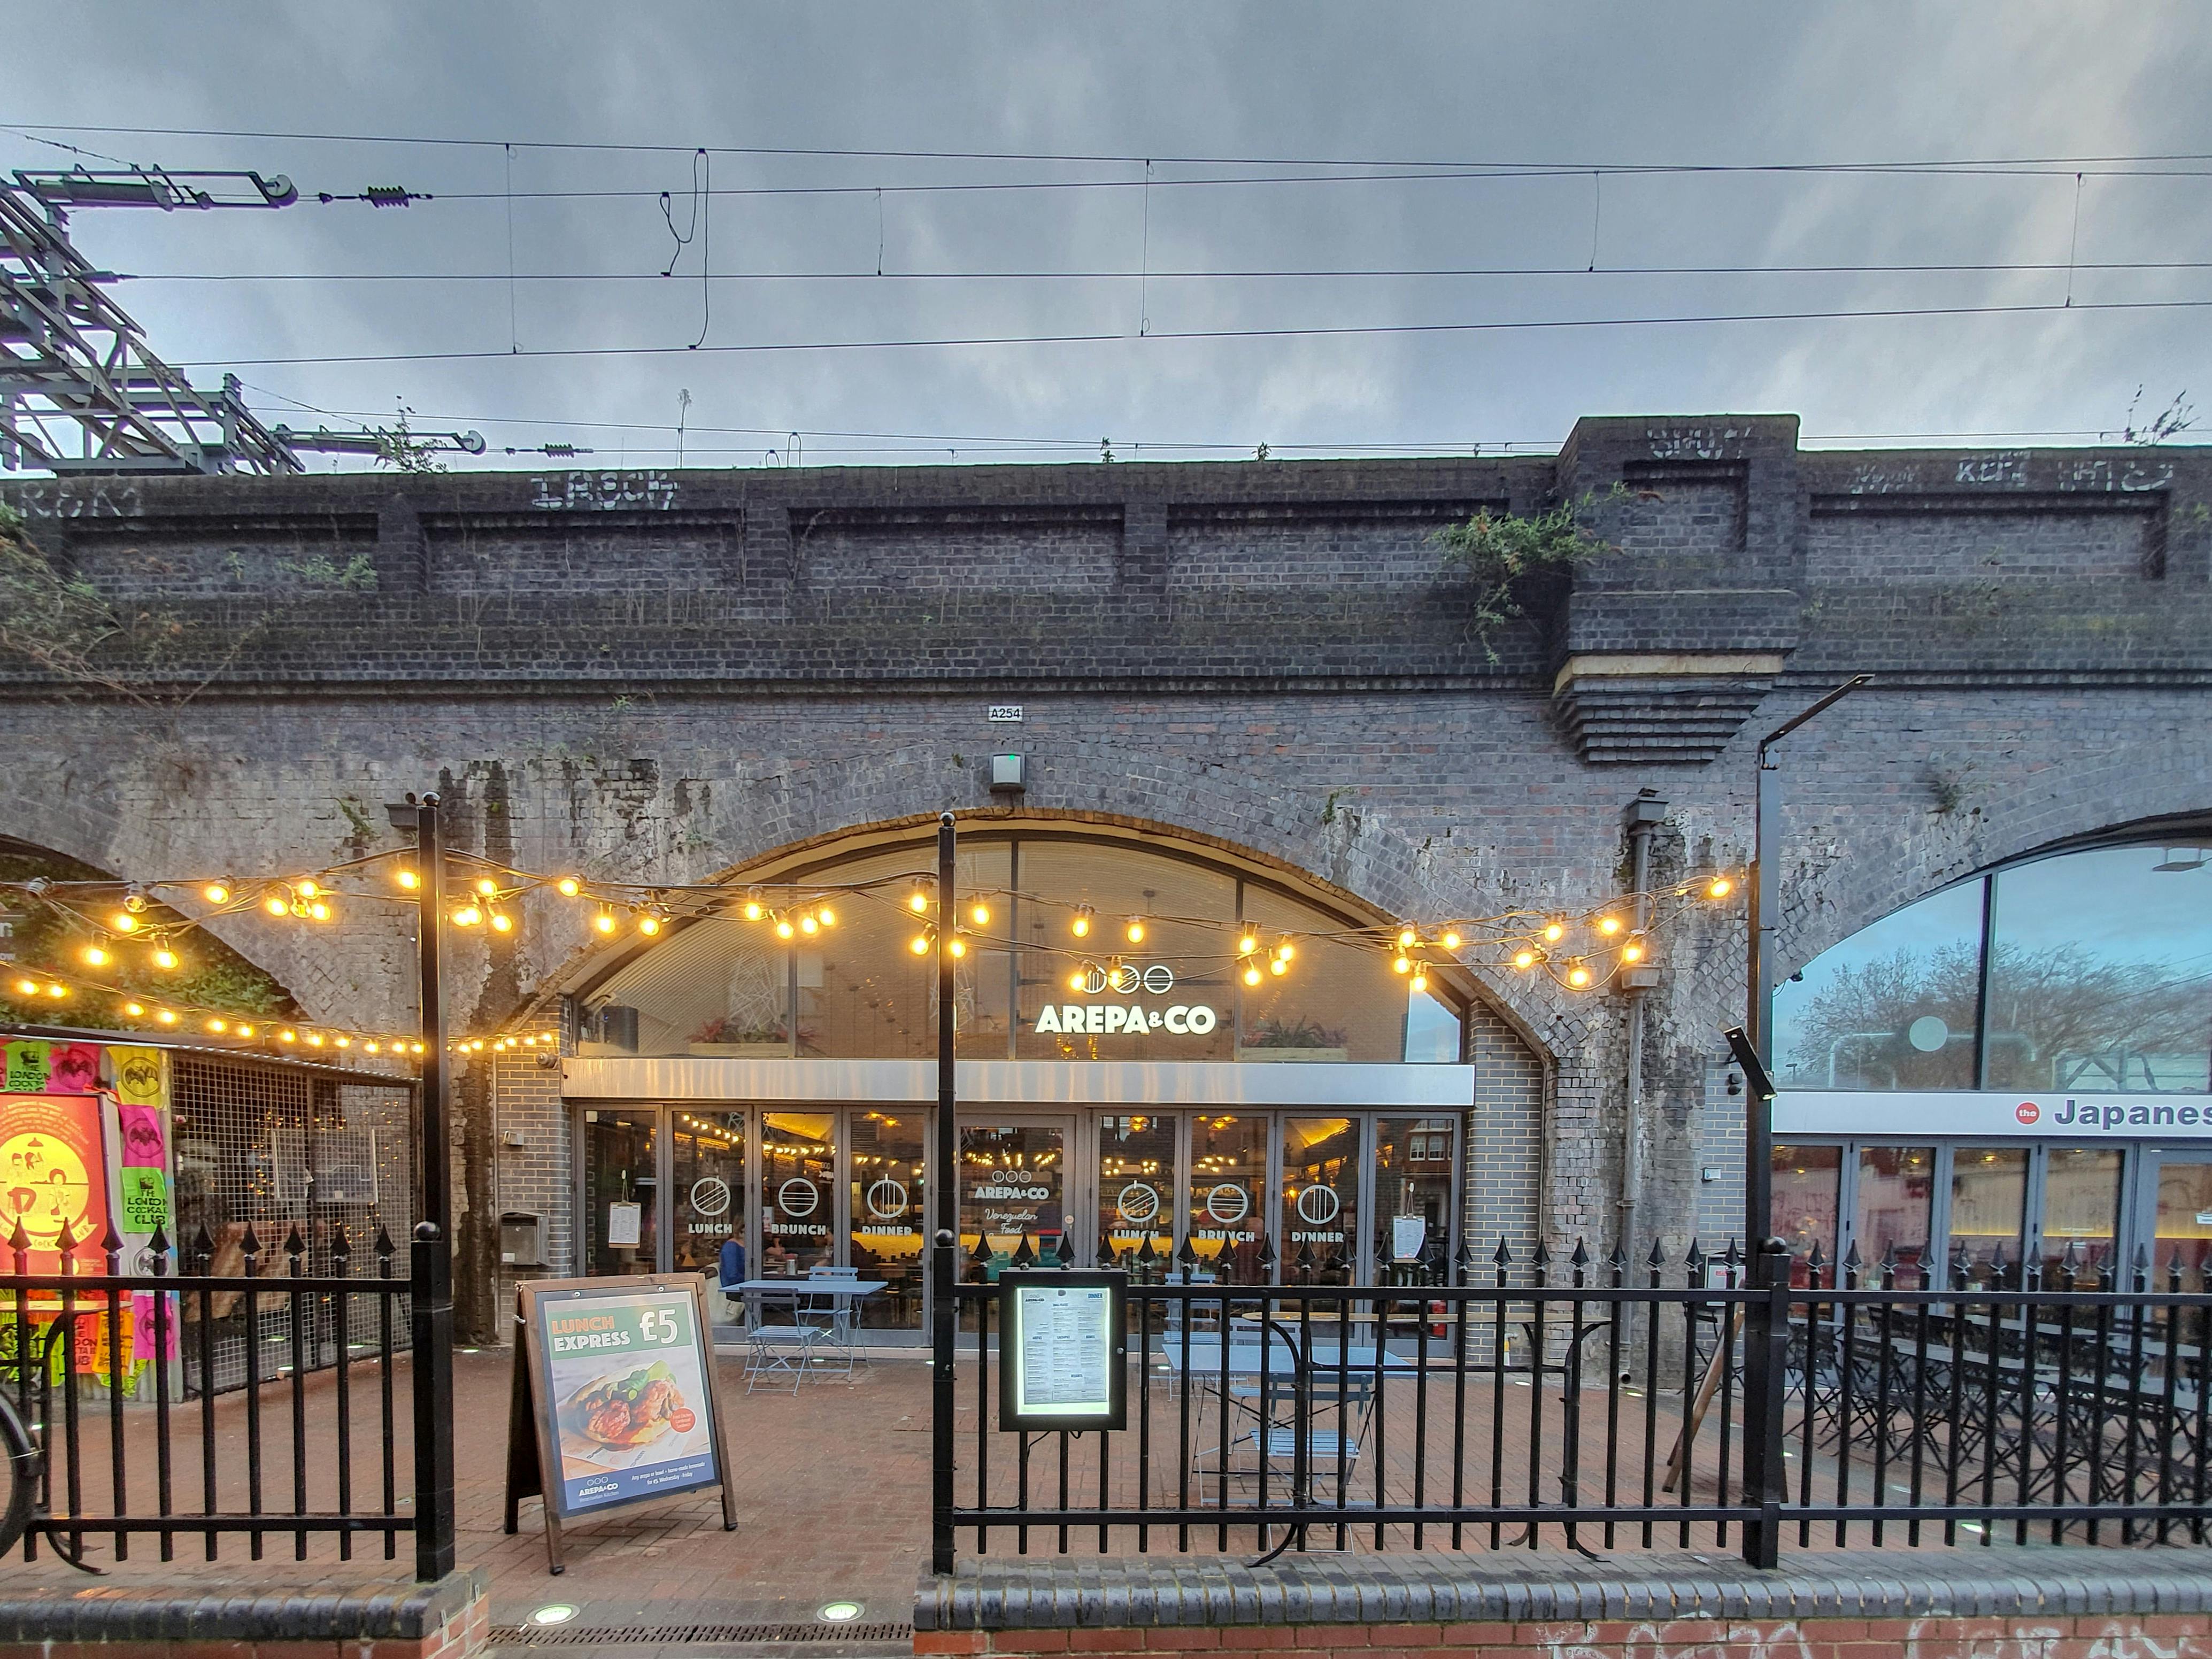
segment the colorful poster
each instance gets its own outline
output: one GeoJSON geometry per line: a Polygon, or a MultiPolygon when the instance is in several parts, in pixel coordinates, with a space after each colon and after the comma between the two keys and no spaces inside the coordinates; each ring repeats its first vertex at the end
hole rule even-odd
{"type": "MultiPolygon", "coordinates": [[[[30,1240],[30,1270],[33,1274],[58,1273],[60,1267],[59,1237],[65,1222],[76,1245],[71,1254],[80,1272],[100,1273],[106,1264],[100,1243],[109,1225],[108,1180],[98,1096],[47,1096],[0,1094],[0,1239],[11,1237],[19,1221],[30,1240]]],[[[17,1044],[9,1044],[9,1069],[14,1074],[17,1044]]]]}
{"type": "Polygon", "coordinates": [[[160,1107],[165,1103],[162,1057],[159,1049],[118,1046],[109,1050],[117,1097],[124,1105],[160,1107]]]}
{"type": "Polygon", "coordinates": [[[703,1334],[695,1316],[696,1292],[690,1285],[627,1286],[616,1285],[548,1293],[535,1299],[544,1385],[538,1409],[551,1413],[551,1442],[559,1472],[561,1512],[572,1515],[641,1498],[719,1482],[703,1334]]]}
{"type": "Polygon", "coordinates": [[[157,1168],[126,1168],[121,1171],[120,1204],[123,1230],[133,1233],[150,1234],[157,1228],[169,1225],[169,1203],[166,1171],[157,1168]]]}
{"type": "Polygon", "coordinates": [[[94,1093],[100,1086],[101,1048],[92,1043],[63,1043],[50,1046],[48,1075],[42,1091],[55,1094],[94,1093]]]}
{"type": "Polygon", "coordinates": [[[122,1164],[127,1169],[139,1167],[160,1170],[166,1167],[166,1138],[161,1112],[144,1106],[125,1104],[118,1106],[122,1164]]]}
{"type": "Polygon", "coordinates": [[[12,1092],[44,1093],[49,1079],[51,1043],[40,1040],[22,1039],[5,1044],[5,1087],[12,1092]]]}

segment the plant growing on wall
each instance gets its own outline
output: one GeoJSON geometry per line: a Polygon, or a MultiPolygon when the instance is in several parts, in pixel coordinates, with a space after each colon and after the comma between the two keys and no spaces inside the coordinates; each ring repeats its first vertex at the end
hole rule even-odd
{"type": "Polygon", "coordinates": [[[1540,514],[1520,515],[1480,510],[1466,521],[1443,526],[1431,538],[1442,547],[1445,568],[1459,574],[1471,587],[1468,617],[1472,630],[1492,664],[1499,659],[1492,641],[1497,630],[1524,617],[1527,589],[1533,580],[1569,574],[1574,568],[1613,549],[1589,528],[1585,520],[1597,501],[1612,500],[1626,493],[1618,485],[1601,497],[1591,491],[1540,514]]]}
{"type": "Polygon", "coordinates": [[[1311,1016],[1288,1021],[1272,1016],[1262,1016],[1254,1025],[1243,1045],[1253,1048],[1316,1049],[1342,1048],[1346,1043],[1346,1031],[1324,1028],[1311,1016]]]}

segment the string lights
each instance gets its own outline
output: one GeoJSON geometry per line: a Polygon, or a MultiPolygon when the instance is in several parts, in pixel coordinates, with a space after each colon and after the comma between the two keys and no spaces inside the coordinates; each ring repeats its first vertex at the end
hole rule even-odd
{"type": "MultiPolygon", "coordinates": [[[[1152,948],[1178,964],[1212,957],[1252,988],[1293,975],[1301,940],[1379,954],[1413,991],[1425,991],[1437,967],[1483,965],[1546,976],[1567,991],[1604,989],[1625,969],[1652,962],[1659,939],[1683,914],[1727,902],[1741,885],[1732,871],[1705,871],[1656,892],[1620,896],[1583,911],[1516,909],[1493,915],[1274,933],[1249,921],[1143,913],[1120,916],[1121,939],[1134,947],[1164,934],[1152,948]]],[[[933,955],[938,941],[936,882],[926,873],[902,873],[855,884],[648,884],[528,872],[465,853],[448,853],[447,921],[457,929],[513,938],[544,915],[527,902],[538,896],[584,907],[577,923],[600,939],[655,943],[702,921],[759,925],[787,945],[812,940],[840,925],[842,901],[902,908],[921,924],[907,943],[915,957],[933,955]]],[[[412,848],[373,854],[313,872],[249,878],[230,876],[138,883],[39,879],[0,886],[49,906],[78,937],[70,958],[96,970],[129,969],[135,963],[168,974],[183,965],[176,941],[222,916],[258,915],[271,922],[326,925],[340,919],[343,901],[419,904],[423,877],[412,848]]],[[[1078,954],[1099,932],[1099,915],[1091,902],[986,887],[966,893],[947,954],[963,959],[971,948],[1059,951],[1074,965],[1068,983],[1094,976],[1098,964],[1078,954]],[[997,937],[1015,916],[1058,916],[1067,944],[1052,945],[1041,921],[1032,938],[997,937]]],[[[381,1034],[289,1027],[261,1034],[283,1044],[338,1048],[340,1036],[376,1054],[413,1053],[412,1041],[381,1034]]],[[[131,991],[107,989],[126,1018],[167,1026],[222,1017],[131,991]]],[[[39,982],[21,998],[51,1004],[71,995],[70,978],[29,969],[39,982]]]]}

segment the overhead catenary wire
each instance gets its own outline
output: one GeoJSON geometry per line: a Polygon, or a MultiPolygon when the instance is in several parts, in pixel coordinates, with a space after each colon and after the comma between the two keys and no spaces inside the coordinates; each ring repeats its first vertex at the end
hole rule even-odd
{"type": "MultiPolygon", "coordinates": [[[[1152,342],[1443,335],[1857,319],[1900,319],[2100,312],[2191,311],[2212,308],[2212,299],[2153,300],[1861,307],[1570,319],[1504,319],[1420,323],[1353,324],[1156,331],[1147,337],[1152,342]]],[[[180,361],[175,367],[201,369],[477,361],[494,359],[589,359],[692,354],[765,354],[964,349],[1045,345],[1116,344],[1139,337],[1126,331],[1097,330],[1054,333],[920,337],[851,340],[725,343],[711,345],[605,345],[534,348],[518,353],[485,349],[382,353],[342,353],[180,361]]]]}

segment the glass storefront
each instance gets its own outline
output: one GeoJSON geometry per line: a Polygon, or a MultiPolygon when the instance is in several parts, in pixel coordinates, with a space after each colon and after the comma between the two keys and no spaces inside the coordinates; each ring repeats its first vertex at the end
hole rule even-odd
{"type": "Polygon", "coordinates": [[[2024,1147],[1966,1146],[1955,1148],[1952,1154],[1949,1233],[1954,1247],[1962,1247],[1977,1279],[1984,1278],[1995,1263],[2015,1271],[2025,1255],[2029,1152],[2024,1147]]]}
{"type": "Polygon", "coordinates": [[[1283,1121],[1281,1201],[1287,1283],[1350,1284],[1358,1232],[1359,1127],[1351,1119],[1290,1117],[1283,1121]]]}
{"type": "Polygon", "coordinates": [[[659,1110],[649,1109],[587,1110],[584,1122],[586,1176],[584,1205],[585,1273],[590,1277],[649,1273],[659,1269],[659,1110]]]}
{"type": "Polygon", "coordinates": [[[767,1112],[763,1118],[761,1188],[762,1237],[761,1277],[803,1274],[815,1266],[834,1264],[836,1237],[836,1113],[823,1112],[767,1112]]]}
{"type": "MultiPolygon", "coordinates": [[[[672,1200],[673,1206],[672,1271],[719,1272],[723,1245],[734,1240],[743,1252],[747,1236],[745,1115],[741,1112],[698,1113],[684,1110],[672,1113],[669,1136],[672,1157],[672,1200]]],[[[738,1265],[746,1268],[750,1258],[741,1255],[738,1265]]]]}
{"type": "Polygon", "coordinates": [[[860,1269],[862,1277],[886,1280],[887,1291],[862,1300],[859,1312],[862,1326],[903,1328],[919,1324],[925,1275],[927,1209],[926,1114],[910,1111],[896,1114],[870,1109],[849,1114],[848,1264],[860,1269]]]}
{"type": "Polygon", "coordinates": [[[1255,1285],[1270,1277],[1261,1249],[1266,1210],[1269,1119],[1265,1116],[1206,1115],[1194,1119],[1191,1127],[1191,1166],[1186,1211],[1185,1231],[1201,1269],[1223,1282],[1255,1285]]]}
{"type": "Polygon", "coordinates": [[[1373,1231],[1370,1258],[1380,1277],[1430,1258],[1437,1246],[1447,1248],[1452,1233],[1451,1206],[1457,1163],[1456,1122],[1450,1117],[1384,1117],[1376,1120],[1374,1152],[1373,1231]]]}
{"type": "Polygon", "coordinates": [[[1841,1147],[1778,1143],[1772,1149],[1771,1191],[1772,1234],[1786,1242],[1791,1253],[1792,1284],[1802,1285],[1810,1282],[1810,1259],[1817,1244],[1830,1261],[1838,1245],[1842,1152],[1841,1147]]]}
{"type": "Polygon", "coordinates": [[[961,1247],[965,1262],[984,1267],[990,1276],[1011,1265],[1036,1265],[1048,1254],[1055,1265],[1066,1243],[1064,1189],[1067,1170],[1067,1127],[1059,1123],[962,1125],[959,1130],[961,1247]]]}
{"type": "Polygon", "coordinates": [[[1174,1254],[1174,1197],[1178,1189],[1176,1170],[1177,1120],[1155,1114],[1151,1115],[1109,1115],[1097,1121],[1098,1264],[1129,1256],[1132,1265],[1146,1253],[1164,1266],[1174,1254]]]}

